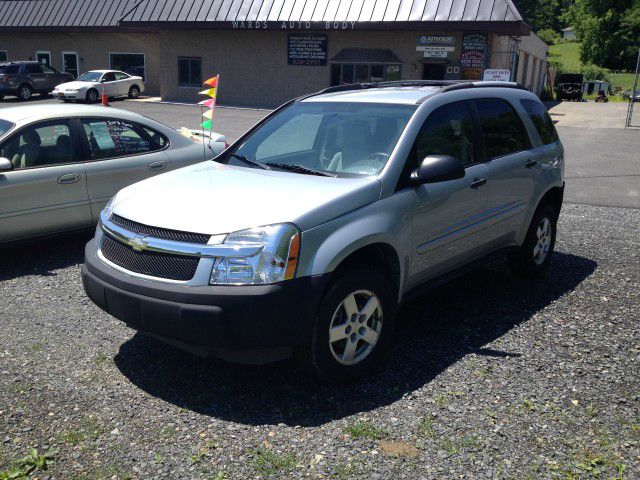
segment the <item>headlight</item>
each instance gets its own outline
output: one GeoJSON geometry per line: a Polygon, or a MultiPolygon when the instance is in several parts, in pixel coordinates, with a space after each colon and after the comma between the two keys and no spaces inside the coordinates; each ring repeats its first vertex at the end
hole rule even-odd
{"type": "Polygon", "coordinates": [[[300,232],[293,224],[277,224],[235,232],[228,235],[222,243],[229,245],[254,245],[263,247],[259,253],[249,257],[215,257],[210,280],[211,285],[235,285],[270,284],[293,278],[295,275],[300,248],[300,232]]]}
{"type": "Polygon", "coordinates": [[[113,205],[115,197],[115,196],[111,198],[105,206],[103,210],[103,211],[105,215],[106,219],[110,219],[112,212],[113,205]]]}

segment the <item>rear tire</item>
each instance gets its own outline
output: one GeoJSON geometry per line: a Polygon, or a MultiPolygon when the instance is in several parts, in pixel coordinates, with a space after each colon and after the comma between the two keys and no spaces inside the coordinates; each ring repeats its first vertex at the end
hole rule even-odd
{"type": "Polygon", "coordinates": [[[22,84],[18,89],[17,96],[21,101],[27,101],[31,99],[33,92],[30,86],[26,84],[22,84]]]}
{"type": "Polygon", "coordinates": [[[0,100],[1,102],[4,98],[4,95],[0,95],[0,100]]]}
{"type": "Polygon", "coordinates": [[[131,99],[135,99],[139,98],[140,92],[140,88],[134,85],[135,86],[130,87],[128,94],[128,98],[131,99]]]}
{"type": "Polygon", "coordinates": [[[94,89],[89,89],[91,90],[87,91],[85,101],[86,99],[86,103],[91,104],[96,103],[98,99],[98,92],[94,89]]]}
{"type": "Polygon", "coordinates": [[[381,273],[375,270],[366,268],[359,268],[342,273],[332,281],[322,300],[315,320],[311,337],[305,346],[298,352],[303,364],[310,373],[321,380],[330,383],[339,383],[356,380],[368,374],[381,364],[393,337],[394,321],[397,305],[393,290],[381,273]]]}
{"type": "Polygon", "coordinates": [[[509,256],[509,263],[511,270],[515,275],[527,278],[534,278],[541,277],[545,273],[549,266],[554,249],[556,237],[557,217],[557,213],[548,203],[544,203],[539,206],[534,215],[523,243],[519,250],[509,256]]]}

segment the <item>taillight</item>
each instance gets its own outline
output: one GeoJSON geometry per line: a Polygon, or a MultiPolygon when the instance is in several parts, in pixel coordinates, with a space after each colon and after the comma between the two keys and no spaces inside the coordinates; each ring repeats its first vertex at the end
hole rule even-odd
{"type": "Polygon", "coordinates": [[[229,148],[230,145],[226,142],[225,142],[224,146],[225,144],[225,150],[229,148]]]}

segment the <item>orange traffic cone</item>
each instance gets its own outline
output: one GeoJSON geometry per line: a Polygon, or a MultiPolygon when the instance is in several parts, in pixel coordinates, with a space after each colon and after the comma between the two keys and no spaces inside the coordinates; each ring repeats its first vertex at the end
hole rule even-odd
{"type": "Polygon", "coordinates": [[[108,101],[108,97],[104,91],[104,89],[101,96],[101,105],[106,107],[110,106],[108,101]]]}

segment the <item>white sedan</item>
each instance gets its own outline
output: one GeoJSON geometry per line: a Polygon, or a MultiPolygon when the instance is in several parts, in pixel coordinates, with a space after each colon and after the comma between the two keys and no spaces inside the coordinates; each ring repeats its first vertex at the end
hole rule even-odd
{"type": "Polygon", "coordinates": [[[73,81],[57,85],[53,91],[53,95],[66,102],[73,101],[83,101],[89,103],[96,103],[104,92],[109,98],[118,97],[128,97],[133,99],[138,98],[140,94],[144,91],[144,83],[142,77],[136,76],[132,76],[124,72],[113,70],[92,70],[83,74],[73,81]]]}

